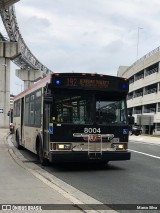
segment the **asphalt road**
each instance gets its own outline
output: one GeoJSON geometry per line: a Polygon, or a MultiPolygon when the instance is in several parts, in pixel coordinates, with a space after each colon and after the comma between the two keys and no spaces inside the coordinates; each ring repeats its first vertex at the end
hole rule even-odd
{"type": "MultiPolygon", "coordinates": [[[[143,204],[154,203],[160,204],[160,160],[143,154],[132,152],[132,157],[130,161],[115,162],[111,162],[105,167],[97,165],[96,166],[84,165],[80,165],[60,167],[52,167],[47,170],[53,173],[57,177],[61,179],[71,185],[88,194],[103,203],[112,204],[143,204]]],[[[160,156],[160,146],[132,143],[130,143],[129,149],[154,155],[160,156]]]]}
{"type": "MultiPolygon", "coordinates": [[[[130,161],[114,162],[110,162],[107,166],[97,165],[75,164],[77,165],[58,165],[49,167],[45,167],[46,170],[58,178],[64,181],[74,187],[80,190],[88,195],[105,204],[160,204],[160,145],[152,144],[141,142],[137,142],[131,141],[129,144],[129,149],[132,150],[132,156],[130,161]]],[[[36,161],[36,157],[27,151],[25,150],[20,151],[30,160],[36,161]]]]}

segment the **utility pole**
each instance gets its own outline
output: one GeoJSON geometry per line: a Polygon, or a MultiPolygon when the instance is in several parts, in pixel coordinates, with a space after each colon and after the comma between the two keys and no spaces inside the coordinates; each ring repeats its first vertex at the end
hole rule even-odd
{"type": "Polygon", "coordinates": [[[137,40],[137,56],[136,60],[138,60],[138,56],[139,48],[139,31],[144,28],[138,27],[138,31],[137,40]]]}

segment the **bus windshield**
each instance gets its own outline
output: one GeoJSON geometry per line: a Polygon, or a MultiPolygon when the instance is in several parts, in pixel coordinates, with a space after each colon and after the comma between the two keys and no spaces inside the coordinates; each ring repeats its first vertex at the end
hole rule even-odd
{"type": "Polygon", "coordinates": [[[56,122],[60,123],[77,124],[91,124],[95,123],[99,125],[109,125],[113,124],[120,123],[126,124],[126,105],[124,100],[113,100],[113,98],[109,98],[108,96],[103,96],[92,93],[94,92],[88,93],[83,93],[81,90],[81,93],[77,92],[69,92],[63,91],[62,93],[60,92],[55,94],[55,110],[54,110],[56,113],[55,118],[56,116],[56,122]]]}
{"type": "Polygon", "coordinates": [[[64,123],[83,124],[91,124],[93,123],[92,119],[91,108],[92,104],[91,97],[87,95],[78,94],[72,93],[74,94],[70,93],[63,92],[62,94],[57,94],[55,100],[57,116],[56,117],[57,122],[64,123]]]}
{"type": "Polygon", "coordinates": [[[110,101],[106,99],[107,100],[96,100],[96,122],[97,124],[101,124],[105,125],[114,123],[126,123],[126,113],[125,104],[124,100],[116,101],[110,101]]]}

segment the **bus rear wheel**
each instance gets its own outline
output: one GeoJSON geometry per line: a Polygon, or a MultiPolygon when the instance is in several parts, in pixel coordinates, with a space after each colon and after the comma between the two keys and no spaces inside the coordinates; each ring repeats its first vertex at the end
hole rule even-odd
{"type": "Polygon", "coordinates": [[[18,149],[21,150],[23,148],[20,144],[19,134],[17,132],[16,134],[16,144],[18,149]]]}
{"type": "Polygon", "coordinates": [[[38,151],[37,149],[38,153],[38,159],[41,165],[44,166],[48,166],[49,164],[49,163],[48,159],[44,158],[43,153],[42,145],[40,143],[38,146],[38,151]]]}
{"type": "Polygon", "coordinates": [[[110,161],[105,161],[101,163],[102,165],[103,166],[107,166],[109,162],[110,161]]]}

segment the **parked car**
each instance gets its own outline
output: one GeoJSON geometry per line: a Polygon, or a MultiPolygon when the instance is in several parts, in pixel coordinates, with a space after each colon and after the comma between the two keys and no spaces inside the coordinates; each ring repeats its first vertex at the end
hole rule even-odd
{"type": "Polygon", "coordinates": [[[133,126],[131,130],[130,131],[130,135],[136,135],[137,136],[142,134],[142,132],[141,127],[137,126],[133,126]]]}

